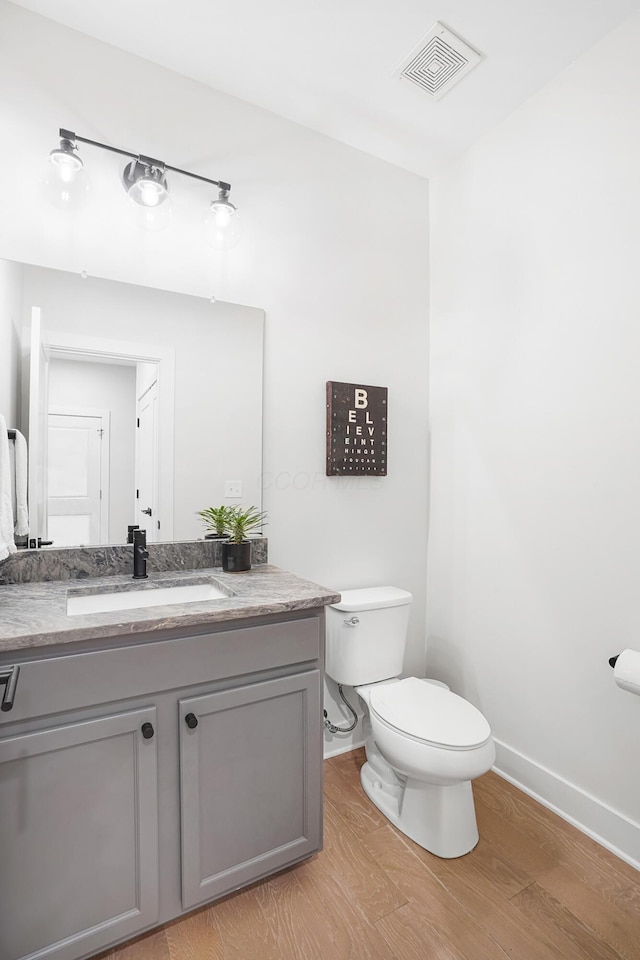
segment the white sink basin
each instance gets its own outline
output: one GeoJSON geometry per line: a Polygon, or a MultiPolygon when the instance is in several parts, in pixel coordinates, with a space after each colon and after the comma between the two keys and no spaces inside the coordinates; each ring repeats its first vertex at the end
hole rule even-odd
{"type": "Polygon", "coordinates": [[[228,594],[211,582],[179,584],[165,586],[118,590],[111,592],[95,593],[88,592],[68,595],[66,612],[69,616],[96,613],[100,613],[130,609],[134,609],[228,598],[228,594]]]}

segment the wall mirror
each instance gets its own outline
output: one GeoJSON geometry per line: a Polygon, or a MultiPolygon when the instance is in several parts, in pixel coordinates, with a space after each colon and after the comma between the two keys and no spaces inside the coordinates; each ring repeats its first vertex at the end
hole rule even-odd
{"type": "Polygon", "coordinates": [[[202,538],[206,532],[196,511],[212,505],[261,505],[262,397],[264,314],[260,309],[70,273],[42,267],[3,261],[0,326],[12,323],[18,331],[22,356],[0,356],[0,376],[17,385],[15,426],[28,438],[30,536],[53,541],[55,546],[108,544],[126,542],[128,524],[136,523],[147,530],[148,542],[202,538]]]}

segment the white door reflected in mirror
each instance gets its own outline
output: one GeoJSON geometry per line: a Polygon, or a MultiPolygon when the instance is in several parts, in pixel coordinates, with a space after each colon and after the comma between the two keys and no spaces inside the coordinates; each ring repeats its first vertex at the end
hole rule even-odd
{"type": "Polygon", "coordinates": [[[48,415],[47,469],[47,536],[58,546],[69,546],[83,543],[108,544],[109,480],[109,411],[58,410],[53,406],[48,415]]]}

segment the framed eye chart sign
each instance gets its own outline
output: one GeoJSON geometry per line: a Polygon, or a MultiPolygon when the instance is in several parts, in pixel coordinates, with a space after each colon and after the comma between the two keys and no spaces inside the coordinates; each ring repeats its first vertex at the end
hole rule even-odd
{"type": "Polygon", "coordinates": [[[384,387],[329,381],[326,385],[327,430],[326,435],[326,475],[373,476],[387,476],[387,466],[388,389],[384,387]]]}

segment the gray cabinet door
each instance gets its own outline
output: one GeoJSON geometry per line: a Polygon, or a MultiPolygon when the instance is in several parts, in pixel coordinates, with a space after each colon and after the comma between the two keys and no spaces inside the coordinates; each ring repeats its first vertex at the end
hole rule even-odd
{"type": "Polygon", "coordinates": [[[321,800],[322,752],[320,716],[320,674],[318,670],[179,701],[181,780],[182,898],[185,909],[216,897],[313,853],[321,847],[321,800]]]}
{"type": "Polygon", "coordinates": [[[0,957],[4,960],[67,960],[99,951],[103,946],[129,936],[158,920],[158,826],[157,813],[156,708],[150,707],[0,739],[0,957]]]}

